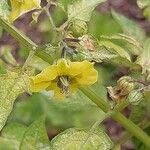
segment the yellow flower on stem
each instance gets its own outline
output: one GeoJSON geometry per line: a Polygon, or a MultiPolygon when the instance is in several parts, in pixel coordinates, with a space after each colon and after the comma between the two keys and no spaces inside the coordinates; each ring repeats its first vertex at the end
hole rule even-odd
{"type": "Polygon", "coordinates": [[[40,6],[41,0],[10,0],[11,4],[11,7],[10,20],[12,22],[22,15],[23,14],[30,11],[34,9],[39,9],[42,7],[40,6]]]}
{"type": "Polygon", "coordinates": [[[91,85],[95,83],[96,82],[98,78],[98,74],[97,70],[94,69],[94,63],[92,63],[88,61],[76,62],[72,62],[69,60],[63,59],[59,59],[56,64],[51,65],[45,69],[39,74],[31,78],[31,82],[32,92],[38,92],[45,89],[46,90],[53,90],[54,92],[54,96],[57,98],[62,99],[66,97],[64,96],[69,96],[70,94],[71,93],[75,91],[78,87],[91,85]]]}

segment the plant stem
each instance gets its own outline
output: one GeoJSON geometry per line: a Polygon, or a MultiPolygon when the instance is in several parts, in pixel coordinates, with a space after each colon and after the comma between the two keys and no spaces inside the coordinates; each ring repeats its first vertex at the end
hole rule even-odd
{"type": "Polygon", "coordinates": [[[93,91],[88,88],[80,88],[81,91],[90,99],[99,107],[105,112],[107,113],[107,112],[110,107],[110,105],[105,101],[98,96],[94,93],[93,92],[93,91]]]}
{"type": "Polygon", "coordinates": [[[42,49],[30,39],[25,35],[21,32],[15,27],[9,23],[5,20],[0,17],[0,26],[1,26],[16,39],[23,47],[27,48],[27,50],[33,50],[35,51],[35,55],[36,55],[41,58],[45,61],[49,63],[52,63],[53,57],[50,55],[44,52],[44,50],[42,49]]]}
{"type": "Polygon", "coordinates": [[[133,135],[138,139],[144,143],[146,147],[150,149],[150,138],[141,128],[136,125],[130,120],[125,117],[125,116],[120,113],[117,113],[113,115],[112,118],[118,122],[125,128],[133,135]]]}
{"type": "Polygon", "coordinates": [[[49,4],[45,7],[44,11],[45,9],[46,15],[47,15],[50,22],[53,30],[56,30],[56,26],[51,15],[49,11],[50,4],[49,4]]]}
{"type": "MultiPolygon", "coordinates": [[[[112,118],[118,122],[125,128],[133,135],[138,139],[144,143],[146,147],[148,147],[150,150],[150,137],[140,128],[136,125],[130,120],[128,119],[123,115],[119,112],[115,112],[112,116],[112,118]]],[[[109,109],[109,104],[105,101],[103,100],[89,88],[82,88],[81,91],[89,98],[101,109],[105,112],[106,112],[106,114],[109,109]]]]}
{"type": "Polygon", "coordinates": [[[49,10],[49,9],[51,5],[51,3],[48,3],[45,7],[44,9],[47,16],[51,25],[53,32],[53,38],[52,42],[54,43],[56,39],[57,35],[57,28],[50,13],[49,10]]]}
{"type": "MultiPolygon", "coordinates": [[[[132,135],[127,132],[125,132],[115,143],[115,145],[121,144],[120,145],[124,143],[132,137],[132,135]]],[[[150,122],[149,124],[149,119],[145,119],[144,117],[144,121],[143,119],[139,124],[138,122],[138,126],[142,128],[143,129],[147,128],[148,126],[149,128],[150,122]]]]}

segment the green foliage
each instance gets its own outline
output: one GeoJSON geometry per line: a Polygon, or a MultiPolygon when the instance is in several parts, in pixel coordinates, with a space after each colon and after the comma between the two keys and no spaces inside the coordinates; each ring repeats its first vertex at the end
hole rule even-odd
{"type": "Polygon", "coordinates": [[[15,66],[16,64],[17,66],[17,63],[11,52],[11,47],[8,45],[4,45],[3,47],[2,45],[1,52],[6,62],[10,64],[15,66]]]}
{"type": "Polygon", "coordinates": [[[90,1],[86,0],[81,0],[76,2],[75,2],[72,4],[68,6],[68,17],[69,21],[72,20],[79,20],[86,21],[86,22],[90,20],[92,12],[98,4],[99,4],[106,1],[107,0],[94,0],[90,1]]]}
{"type": "Polygon", "coordinates": [[[139,103],[139,105],[132,106],[132,111],[130,115],[130,119],[136,123],[140,123],[138,122],[142,121],[142,119],[146,116],[147,112],[145,101],[144,103],[143,101],[139,103]]]}
{"type": "MultiPolygon", "coordinates": [[[[119,14],[114,11],[112,11],[112,14],[114,18],[118,23],[121,27],[123,31],[125,34],[130,36],[136,39],[139,43],[144,42],[145,38],[145,34],[143,30],[133,21],[129,19],[124,16],[119,14]]],[[[138,54],[140,53],[140,49],[138,49],[138,54]]]]}
{"type": "Polygon", "coordinates": [[[2,131],[0,139],[0,150],[4,150],[2,149],[9,150],[19,150],[19,146],[21,142],[21,140],[25,132],[27,127],[21,124],[15,123],[12,124],[12,123],[8,125],[2,130],[2,131]]]}
{"type": "Polygon", "coordinates": [[[91,34],[95,37],[99,39],[101,35],[108,35],[108,36],[121,32],[121,26],[120,28],[116,21],[112,18],[110,14],[102,14],[97,11],[94,11],[92,15],[91,19],[88,26],[89,26],[88,29],[89,34],[91,34]]]}
{"type": "Polygon", "coordinates": [[[14,102],[18,95],[26,91],[28,87],[29,82],[28,77],[26,74],[22,74],[21,72],[10,72],[9,70],[9,72],[5,74],[0,76],[0,115],[0,129],[2,129],[5,124],[7,119],[11,112],[12,111],[14,102]]]}
{"type": "Polygon", "coordinates": [[[41,117],[30,125],[25,132],[23,136],[23,138],[20,145],[20,150],[32,149],[33,150],[49,150],[51,149],[50,146],[48,137],[46,133],[45,124],[44,126],[45,121],[45,117],[41,116],[43,117],[41,117]]]}
{"type": "Polygon", "coordinates": [[[54,150],[64,149],[65,150],[78,150],[82,149],[89,150],[109,150],[111,149],[113,145],[111,141],[104,131],[100,130],[95,131],[90,137],[87,141],[88,142],[84,143],[89,135],[89,132],[86,130],[74,129],[68,129],[57,136],[53,139],[51,143],[54,150]]]}
{"type": "Polygon", "coordinates": [[[86,22],[90,21],[91,16],[93,11],[97,5],[101,3],[107,1],[105,0],[95,0],[91,1],[85,0],[79,0],[81,1],[76,1],[72,4],[68,5],[68,21],[73,23],[71,28],[75,34],[73,34],[79,36],[85,34],[87,31],[87,27],[86,22]]]}
{"type": "MultiPolygon", "coordinates": [[[[83,94],[79,92],[80,93],[76,94],[70,98],[60,102],[52,99],[49,94],[45,95],[41,94],[35,94],[24,101],[16,103],[14,110],[11,115],[10,118],[9,122],[14,122],[18,121],[24,123],[29,124],[38,118],[40,115],[45,114],[47,117],[48,121],[51,126],[62,128],[66,128],[74,126],[79,127],[88,127],[99,118],[103,117],[104,113],[101,111],[86,98],[83,94]],[[90,115],[91,111],[93,115],[91,117],[90,115]]],[[[99,87],[99,91],[103,91],[103,89],[99,87]]]]}
{"type": "Polygon", "coordinates": [[[137,63],[141,65],[143,69],[143,73],[147,72],[146,71],[150,72],[150,38],[147,38],[144,43],[143,48],[143,50],[140,56],[138,57],[137,62],[137,63]]]}
{"type": "Polygon", "coordinates": [[[9,12],[9,7],[7,3],[7,0],[1,0],[0,5],[0,17],[2,17],[7,20],[8,20],[9,12]]]}
{"type": "Polygon", "coordinates": [[[108,49],[112,49],[113,52],[119,55],[124,58],[128,59],[130,62],[130,57],[128,53],[122,48],[118,45],[115,44],[110,41],[108,41],[104,40],[106,41],[100,40],[99,45],[102,46],[106,47],[108,49]]]}
{"type": "Polygon", "coordinates": [[[150,1],[148,0],[137,0],[137,3],[140,8],[144,10],[144,12],[143,12],[145,17],[147,17],[150,21],[150,1]]]}
{"type": "Polygon", "coordinates": [[[28,127],[25,126],[21,124],[17,123],[12,123],[7,125],[2,131],[2,133],[0,139],[0,150],[6,149],[7,150],[22,150],[26,149],[33,150],[51,150],[51,149],[48,137],[46,132],[45,125],[45,116],[44,118],[43,116],[39,118],[28,127]]]}
{"type": "Polygon", "coordinates": [[[83,35],[87,34],[87,26],[86,22],[85,22],[81,20],[76,20],[71,23],[73,24],[71,24],[69,29],[73,32],[72,33],[75,37],[79,37],[83,35]]]}

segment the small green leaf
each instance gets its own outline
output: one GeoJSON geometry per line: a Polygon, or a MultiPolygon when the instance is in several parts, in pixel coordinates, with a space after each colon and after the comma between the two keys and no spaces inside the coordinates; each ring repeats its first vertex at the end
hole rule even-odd
{"type": "Polygon", "coordinates": [[[144,9],[144,16],[147,17],[150,21],[150,1],[148,0],[137,0],[137,2],[138,6],[142,9],[144,9]]]}
{"type": "Polygon", "coordinates": [[[92,12],[98,4],[99,4],[106,1],[107,0],[91,0],[93,1],[85,0],[80,0],[76,1],[72,4],[68,6],[68,17],[69,21],[72,20],[81,20],[86,22],[90,20],[92,12]]]}
{"type": "Polygon", "coordinates": [[[2,45],[1,51],[2,55],[7,63],[8,63],[15,66],[17,65],[17,63],[11,52],[12,48],[8,45],[4,45],[3,47],[2,45]]]}
{"type": "Polygon", "coordinates": [[[8,20],[8,17],[10,12],[9,11],[9,7],[7,1],[8,0],[1,0],[0,5],[0,17],[5,18],[3,19],[8,20]]]}
{"type": "Polygon", "coordinates": [[[0,130],[2,129],[6,122],[8,117],[12,111],[14,102],[18,95],[26,91],[27,87],[28,87],[29,79],[27,75],[22,73],[12,72],[7,72],[9,73],[0,76],[0,130]]]}
{"type": "Polygon", "coordinates": [[[22,141],[20,145],[20,150],[28,150],[26,149],[31,150],[51,150],[51,148],[49,142],[49,141],[45,127],[45,117],[41,116],[43,117],[41,117],[30,125],[27,129],[23,137],[22,141]]]}
{"type": "Polygon", "coordinates": [[[112,143],[110,139],[104,131],[100,130],[94,131],[89,138],[87,142],[86,139],[89,137],[89,132],[87,130],[77,129],[71,128],[73,129],[68,129],[57,136],[51,141],[52,147],[55,150],[80,150],[82,147],[82,150],[108,150],[112,149],[113,144],[112,143]],[[84,145],[85,140],[86,142],[84,145]]]}

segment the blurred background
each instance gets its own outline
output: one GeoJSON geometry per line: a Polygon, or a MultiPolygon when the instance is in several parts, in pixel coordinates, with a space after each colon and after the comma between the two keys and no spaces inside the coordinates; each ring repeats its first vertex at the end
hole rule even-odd
{"type": "MultiPolygon", "coordinates": [[[[7,123],[11,123],[15,122],[22,123],[26,125],[29,125],[40,116],[43,114],[46,114],[47,118],[46,124],[49,137],[51,139],[56,135],[62,131],[68,128],[73,127],[90,127],[98,120],[104,115],[96,106],[92,103],[79,91],[77,95],[76,93],[71,99],[68,99],[60,103],[59,101],[54,101],[48,94],[50,93],[44,93],[34,94],[30,96],[27,94],[20,95],[17,99],[15,104],[14,109],[7,123]]],[[[121,32],[121,27],[117,23],[112,17],[110,12],[112,8],[113,9],[131,19],[135,21],[140,27],[144,29],[147,35],[150,35],[150,23],[143,15],[142,10],[138,8],[136,0],[108,0],[108,1],[97,7],[93,13],[92,18],[88,26],[89,33],[93,35],[94,37],[99,38],[100,35],[108,35],[116,33],[121,32]]],[[[39,19],[37,24],[31,25],[32,18],[31,15],[31,11],[25,15],[22,16],[15,21],[13,24],[28,36],[39,45],[43,45],[50,42],[52,38],[51,36],[52,31],[47,18],[44,13],[40,15],[39,19]]],[[[118,67],[108,64],[101,64],[100,68],[98,68],[100,75],[100,81],[92,87],[100,94],[102,98],[107,99],[107,94],[106,87],[114,84],[117,79],[122,76],[128,74],[128,68],[122,68],[118,67]]],[[[11,52],[17,61],[23,64],[25,60],[29,53],[23,48],[19,46],[15,39],[14,39],[0,27],[0,48],[7,45],[11,46],[10,48],[11,52]]],[[[107,133],[111,136],[112,139],[118,139],[123,134],[124,130],[122,127],[112,120],[110,119],[104,122],[106,129],[107,133]]],[[[52,15],[57,26],[61,25],[66,19],[65,14],[62,10],[54,7],[51,8],[52,15]]],[[[122,146],[122,150],[134,150],[135,148],[133,142],[128,141],[122,146]]],[[[57,0],[66,8],[68,3],[72,2],[72,0],[57,0]]],[[[0,74],[5,70],[5,64],[2,59],[0,62],[0,74]]],[[[33,62],[33,64],[40,70],[45,64],[40,64],[40,62],[33,62]]],[[[128,108],[123,112],[127,117],[130,113],[130,108],[128,108]]],[[[41,1],[43,6],[47,3],[43,0],[41,1]]],[[[2,53],[0,50],[0,56],[2,53]]]]}

